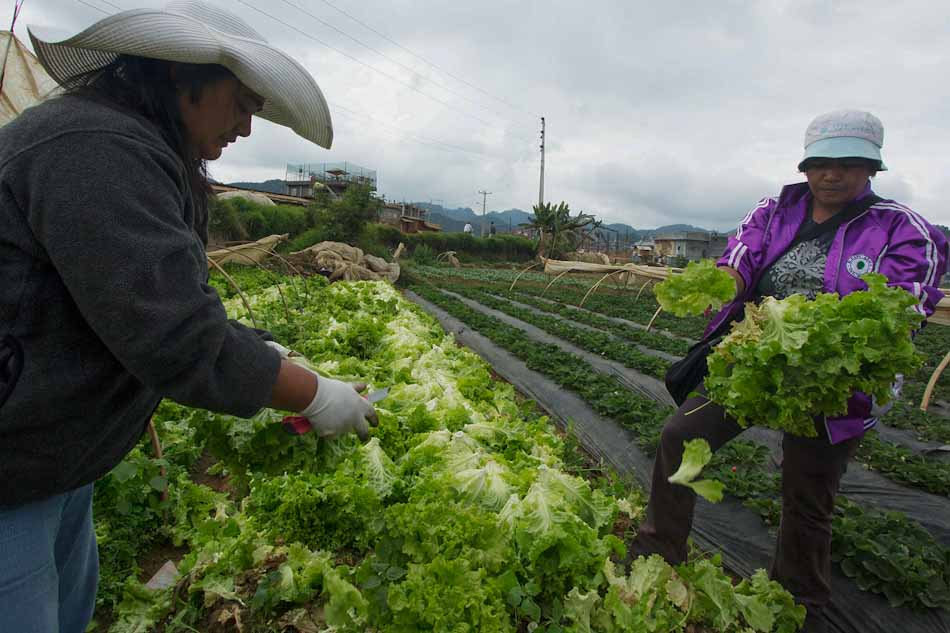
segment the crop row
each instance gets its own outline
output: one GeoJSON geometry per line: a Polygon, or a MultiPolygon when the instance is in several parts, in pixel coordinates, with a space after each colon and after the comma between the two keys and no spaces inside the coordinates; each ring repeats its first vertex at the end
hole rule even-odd
{"type": "MultiPolygon", "coordinates": [[[[160,544],[187,547],[175,586],[162,591],[145,590],[132,571],[123,582],[112,632],[221,630],[375,632],[456,631],[563,633],[639,630],[779,633],[799,629],[805,611],[762,572],[734,584],[713,556],[672,568],[657,557],[635,560],[629,569],[618,569],[610,560],[624,555],[620,539],[641,512],[639,491],[589,483],[568,472],[578,457],[533,408],[519,404],[511,386],[495,381],[483,360],[453,342],[434,320],[382,283],[325,284],[318,277],[287,288],[280,298],[271,287],[247,295],[258,323],[294,349],[307,355],[322,374],[391,388],[377,408],[381,422],[366,445],[349,436],[330,442],[311,435],[289,436],[280,427],[281,412],[265,410],[248,420],[163,404],[155,419],[167,453],[164,461],[149,458],[145,444],[104,479],[96,521],[102,539],[113,543],[132,534],[119,530],[123,517],[164,524],[160,544]],[[227,493],[194,482],[207,478],[227,493]],[[633,603],[626,599],[633,587],[642,599],[633,603]]],[[[243,318],[246,309],[236,300],[226,302],[231,318],[243,318]]]]}
{"type": "MultiPolygon", "coordinates": [[[[441,286],[532,325],[588,351],[616,361],[627,367],[662,378],[669,364],[659,359],[644,356],[637,348],[617,340],[606,333],[576,327],[553,316],[546,316],[513,305],[509,302],[468,286],[443,282],[441,286]]],[[[922,456],[909,449],[882,440],[874,433],[870,433],[864,438],[856,459],[867,468],[873,470],[898,483],[939,495],[950,496],[950,464],[922,456]]],[[[568,316],[575,316],[577,310],[569,312],[568,316]]],[[[617,325],[617,329],[634,330],[617,325]]]]}
{"type": "MultiPolygon", "coordinates": [[[[836,552],[846,552],[839,561],[843,569],[855,576],[862,587],[887,595],[893,604],[907,604],[919,607],[950,606],[950,594],[944,597],[950,574],[950,551],[940,546],[927,532],[899,513],[879,514],[842,502],[842,511],[835,518],[835,531],[839,544],[836,552]],[[887,517],[890,527],[877,538],[870,538],[868,524],[879,524],[882,516],[887,517]],[[849,535],[861,538],[862,544],[871,541],[872,545],[857,547],[847,546],[849,535]],[[902,545],[892,551],[895,541],[902,545]]],[[[418,293],[523,360],[531,368],[541,372],[582,397],[597,413],[614,419],[637,434],[637,442],[649,453],[654,452],[663,420],[671,410],[631,394],[613,379],[600,375],[586,362],[553,346],[527,341],[521,331],[473,309],[433,288],[421,285],[413,288],[418,293]],[[637,404],[637,419],[631,420],[630,405],[614,406],[623,401],[637,404]]],[[[733,443],[717,454],[716,463],[721,467],[711,471],[711,475],[723,481],[731,494],[744,500],[768,522],[775,522],[780,512],[780,490],[778,477],[767,469],[762,456],[762,449],[748,448],[749,443],[733,443]],[[720,468],[729,463],[729,469],[720,468]]]]}
{"type": "MultiPolygon", "coordinates": [[[[615,289],[598,290],[585,302],[583,311],[576,308],[586,291],[560,288],[560,282],[545,292],[544,284],[518,282],[514,292],[508,293],[510,283],[479,281],[478,270],[433,268],[425,270],[426,274],[441,280],[440,284],[451,288],[469,287],[511,298],[611,332],[623,336],[623,331],[634,329],[615,325],[615,329],[607,330],[601,320],[608,316],[646,325],[652,317],[657,305],[648,288],[638,300],[635,292],[630,291],[618,293],[615,289]]],[[[927,382],[937,364],[950,349],[950,327],[930,324],[915,337],[915,345],[927,357],[924,366],[912,376],[906,377],[902,398],[882,420],[888,426],[913,432],[920,440],[950,444],[950,418],[940,414],[920,411],[917,406],[921,399],[927,382]]],[[[637,340],[638,334],[634,333],[627,338],[661,351],[682,355],[681,346],[685,342],[664,336],[659,332],[668,331],[695,339],[701,336],[705,321],[696,318],[680,319],[661,313],[654,326],[655,332],[644,332],[654,338],[637,340]]],[[[950,401],[950,375],[946,375],[938,382],[933,399],[950,401]]]]}

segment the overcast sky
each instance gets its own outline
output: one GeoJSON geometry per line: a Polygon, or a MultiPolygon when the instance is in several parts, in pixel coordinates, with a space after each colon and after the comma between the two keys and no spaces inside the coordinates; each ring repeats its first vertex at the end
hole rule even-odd
{"type": "MultiPolygon", "coordinates": [[[[608,222],[624,222],[643,229],[681,221],[715,229],[731,229],[760,197],[776,194],[783,184],[802,180],[797,170],[805,127],[816,114],[844,107],[868,109],[882,119],[885,129],[884,158],[891,170],[877,176],[874,190],[913,207],[935,223],[950,224],[950,80],[949,2],[863,0],[859,2],[794,0],[670,2],[612,1],[590,2],[378,0],[219,0],[313,73],[330,104],[336,140],[329,152],[298,138],[290,130],[256,119],[253,135],[234,144],[211,167],[212,176],[221,181],[283,179],[286,163],[348,161],[377,170],[379,191],[388,199],[429,201],[481,209],[479,190],[489,190],[488,210],[529,209],[538,201],[540,116],[546,116],[545,201],[567,201],[573,209],[591,212],[608,222]]],[[[26,41],[26,24],[44,24],[76,32],[104,15],[77,0],[27,0],[15,32],[26,41]]],[[[123,9],[161,5],[151,0],[107,0],[123,9]]],[[[3,23],[12,15],[13,0],[0,0],[3,23]]],[[[82,0],[112,13],[106,0],[82,0]]]]}

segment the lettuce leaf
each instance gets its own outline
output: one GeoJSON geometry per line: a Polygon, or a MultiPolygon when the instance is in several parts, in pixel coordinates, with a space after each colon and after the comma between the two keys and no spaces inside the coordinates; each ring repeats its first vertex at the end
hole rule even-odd
{"type": "Polygon", "coordinates": [[[679,317],[702,315],[708,309],[716,310],[726,303],[734,299],[736,294],[736,282],[730,274],[717,267],[714,260],[709,259],[696,262],[689,262],[683,273],[670,275],[666,280],[656,285],[653,290],[657,300],[663,309],[679,317]]]}
{"type": "Polygon", "coordinates": [[[717,503],[723,499],[724,484],[720,481],[708,480],[695,481],[695,479],[712,458],[712,451],[707,441],[703,439],[696,439],[685,442],[681,465],[677,471],[667,479],[671,483],[686,486],[708,501],[717,503]]]}

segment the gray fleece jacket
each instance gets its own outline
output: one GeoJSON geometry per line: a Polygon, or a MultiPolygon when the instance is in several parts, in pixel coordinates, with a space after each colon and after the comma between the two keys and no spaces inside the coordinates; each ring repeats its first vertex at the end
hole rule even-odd
{"type": "Polygon", "coordinates": [[[0,506],[11,506],[74,489],[105,475],[136,444],[160,399],[165,396],[183,404],[248,417],[267,405],[280,365],[280,357],[252,330],[228,320],[218,295],[207,283],[207,264],[182,163],[148,120],[80,97],[66,96],[34,107],[0,130],[0,506]]]}

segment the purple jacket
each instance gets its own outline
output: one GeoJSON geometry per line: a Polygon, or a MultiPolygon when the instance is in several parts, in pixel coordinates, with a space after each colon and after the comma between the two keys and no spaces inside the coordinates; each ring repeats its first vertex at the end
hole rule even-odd
{"type": "MultiPolygon", "coordinates": [[[[900,286],[920,299],[916,309],[926,317],[930,316],[943,295],[938,288],[940,278],[947,271],[948,243],[943,233],[909,208],[893,201],[885,200],[871,206],[867,211],[839,227],[829,251],[824,277],[824,291],[843,295],[868,288],[859,276],[872,270],[887,276],[890,285],[900,286]]],[[[763,198],[743,219],[717,265],[735,268],[745,281],[745,291],[713,317],[706,330],[707,335],[751,300],[762,273],[786,251],[806,217],[807,207],[812,196],[806,182],[784,186],[778,198],[763,198]]],[[[832,444],[861,435],[875,424],[880,413],[866,394],[856,392],[849,401],[847,416],[826,419],[826,425],[832,444]]],[[[872,194],[869,182],[859,199],[872,194]]]]}

